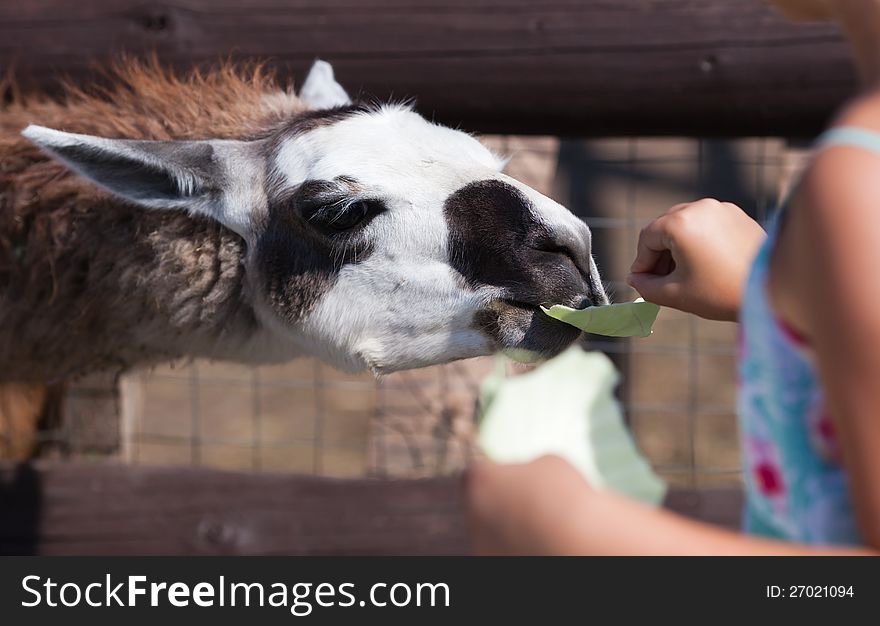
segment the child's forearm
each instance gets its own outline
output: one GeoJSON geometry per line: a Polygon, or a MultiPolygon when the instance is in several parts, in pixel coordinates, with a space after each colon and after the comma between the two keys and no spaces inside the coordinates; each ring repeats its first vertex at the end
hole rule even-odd
{"type": "Polygon", "coordinates": [[[655,509],[610,492],[604,491],[573,503],[572,513],[564,522],[564,528],[558,534],[561,543],[554,542],[546,548],[561,554],[610,555],[817,555],[869,555],[878,553],[862,547],[811,546],[756,538],[687,519],[669,511],[655,509]]]}

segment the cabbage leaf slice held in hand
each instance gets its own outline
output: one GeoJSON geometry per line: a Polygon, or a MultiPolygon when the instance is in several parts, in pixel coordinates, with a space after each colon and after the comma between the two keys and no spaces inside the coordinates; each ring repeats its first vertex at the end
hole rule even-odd
{"type": "Polygon", "coordinates": [[[652,327],[660,309],[658,305],[638,299],[633,302],[587,307],[583,309],[575,309],[561,305],[554,305],[549,308],[541,307],[542,311],[549,316],[578,328],[583,331],[594,334],[616,337],[648,337],[652,332],[652,327]]]}
{"type": "Polygon", "coordinates": [[[528,373],[509,378],[505,376],[506,360],[499,356],[495,372],[483,381],[478,442],[489,459],[503,463],[527,462],[545,454],[556,454],[570,462],[593,487],[611,489],[650,504],[659,504],[666,491],[665,483],[654,474],[649,464],[639,453],[623,421],[622,412],[613,392],[619,378],[611,361],[601,352],[590,352],[574,347],[528,373]]]}

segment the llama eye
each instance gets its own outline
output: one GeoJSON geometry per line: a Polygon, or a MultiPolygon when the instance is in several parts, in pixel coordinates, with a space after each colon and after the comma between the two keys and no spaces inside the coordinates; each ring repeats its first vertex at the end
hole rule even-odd
{"type": "Polygon", "coordinates": [[[336,232],[340,232],[352,229],[377,212],[378,207],[378,203],[366,200],[359,200],[346,205],[339,210],[329,211],[325,220],[323,220],[325,227],[336,232]]]}

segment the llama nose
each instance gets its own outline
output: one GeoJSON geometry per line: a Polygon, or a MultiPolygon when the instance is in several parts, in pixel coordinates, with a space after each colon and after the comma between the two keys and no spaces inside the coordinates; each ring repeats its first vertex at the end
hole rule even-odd
{"type": "Polygon", "coordinates": [[[591,234],[588,227],[579,220],[574,225],[558,228],[546,238],[542,238],[535,247],[541,251],[564,256],[569,259],[584,279],[589,283],[593,272],[593,264],[591,256],[591,234]]]}
{"type": "Polygon", "coordinates": [[[573,265],[583,282],[584,288],[584,299],[580,306],[609,304],[609,300],[599,275],[598,269],[592,257],[591,244],[591,233],[586,224],[579,219],[574,218],[571,222],[558,226],[550,236],[541,239],[534,248],[543,252],[560,255],[565,258],[573,265]]]}

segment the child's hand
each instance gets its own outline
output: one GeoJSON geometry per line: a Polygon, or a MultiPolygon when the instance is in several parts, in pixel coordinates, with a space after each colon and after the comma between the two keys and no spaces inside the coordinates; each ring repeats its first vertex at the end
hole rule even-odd
{"type": "Polygon", "coordinates": [[[737,321],[742,295],[751,263],[766,235],[760,226],[735,205],[705,198],[696,202],[675,206],[643,229],[639,238],[637,255],[627,280],[645,300],[695,314],[708,319],[737,321]]]}

